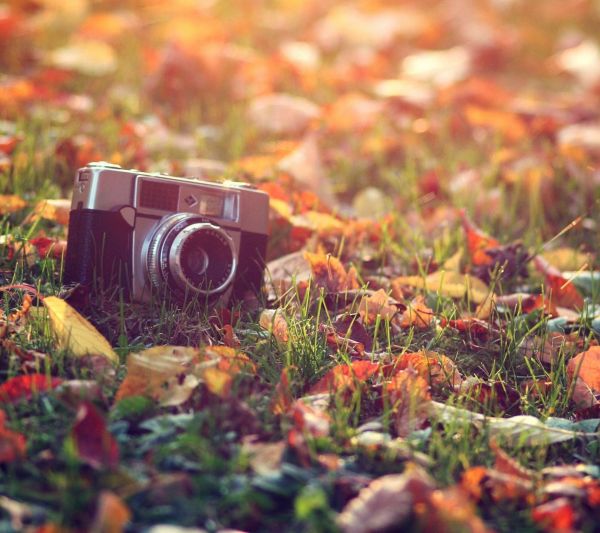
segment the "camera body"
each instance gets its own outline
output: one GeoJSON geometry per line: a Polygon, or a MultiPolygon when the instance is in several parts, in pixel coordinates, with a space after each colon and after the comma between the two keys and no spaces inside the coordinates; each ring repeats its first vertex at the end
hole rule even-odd
{"type": "Polygon", "coordinates": [[[119,287],[128,299],[141,302],[170,296],[182,302],[195,297],[214,303],[234,298],[239,300],[249,291],[257,294],[261,289],[266,255],[269,196],[245,183],[231,182],[217,183],[123,169],[119,166],[103,162],[96,162],[79,169],[75,181],[70,217],[64,275],[64,281],[89,287],[100,284],[103,288],[119,287]]]}

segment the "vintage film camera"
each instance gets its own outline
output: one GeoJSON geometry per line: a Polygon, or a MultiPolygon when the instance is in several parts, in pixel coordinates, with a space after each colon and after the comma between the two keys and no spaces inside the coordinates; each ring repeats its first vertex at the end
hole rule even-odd
{"type": "Polygon", "coordinates": [[[119,166],[103,162],[93,162],[79,170],[75,180],[70,217],[64,276],[64,283],[78,283],[87,287],[122,288],[127,299],[142,302],[169,297],[181,302],[196,298],[211,304],[242,298],[249,291],[257,294],[261,289],[266,254],[269,196],[247,184],[235,182],[217,183],[123,169],[119,166]]]}

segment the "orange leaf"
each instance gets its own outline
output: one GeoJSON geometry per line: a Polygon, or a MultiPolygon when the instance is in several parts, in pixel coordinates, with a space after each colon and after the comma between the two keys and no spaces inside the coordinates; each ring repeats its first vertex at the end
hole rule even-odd
{"type": "Polygon", "coordinates": [[[485,249],[496,247],[500,245],[499,241],[489,236],[477,227],[473,223],[467,216],[464,210],[460,210],[460,214],[467,241],[467,248],[473,265],[480,266],[488,265],[493,262],[493,258],[485,253],[485,249]]]}
{"type": "Polygon", "coordinates": [[[434,352],[418,351],[420,352],[407,353],[399,357],[393,365],[395,370],[404,370],[410,368],[414,369],[420,377],[426,380],[429,385],[436,386],[448,383],[456,387],[462,382],[462,377],[455,364],[451,359],[444,355],[434,352]]]}
{"type": "Polygon", "coordinates": [[[25,200],[20,197],[16,195],[0,195],[0,215],[4,215],[16,212],[23,209],[27,204],[25,200]]]}
{"type": "Polygon", "coordinates": [[[579,378],[594,391],[600,392],[600,346],[593,346],[588,350],[580,353],[571,359],[567,365],[567,374],[571,380],[579,378]]]}
{"type": "Polygon", "coordinates": [[[468,105],[465,110],[465,114],[468,121],[472,126],[481,126],[496,131],[510,141],[518,141],[523,139],[527,134],[527,128],[525,123],[517,114],[497,109],[490,109],[473,105],[468,105]]]}
{"type": "Polygon", "coordinates": [[[536,269],[545,276],[546,290],[552,305],[569,308],[582,309],[584,305],[583,298],[574,285],[562,275],[560,271],[551,265],[542,257],[538,255],[534,259],[534,264],[536,269]]]}
{"type": "Polygon", "coordinates": [[[110,533],[120,533],[124,530],[126,525],[131,519],[131,512],[121,498],[112,492],[108,491],[102,491],[98,498],[96,514],[92,526],[90,530],[95,532],[110,533]]]}
{"type": "Polygon", "coordinates": [[[420,376],[413,368],[408,368],[396,373],[386,385],[385,390],[388,396],[394,415],[394,422],[396,431],[400,437],[405,437],[416,429],[420,428],[423,422],[427,419],[428,413],[428,408],[431,398],[427,381],[420,376]]]}
{"type": "Polygon", "coordinates": [[[338,365],[329,371],[310,389],[309,394],[334,393],[346,389],[355,390],[357,386],[363,383],[378,372],[380,367],[379,364],[368,361],[353,361],[350,365],[344,364],[338,365]]]}

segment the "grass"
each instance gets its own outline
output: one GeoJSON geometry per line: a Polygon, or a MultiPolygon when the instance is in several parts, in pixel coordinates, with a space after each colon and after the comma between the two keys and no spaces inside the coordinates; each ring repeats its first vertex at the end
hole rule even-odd
{"type": "MultiPolygon", "coordinates": [[[[465,206],[485,230],[505,243],[518,239],[530,250],[540,251],[546,242],[594,252],[600,248],[595,214],[600,206],[597,194],[579,194],[581,183],[573,177],[573,161],[543,140],[527,138],[512,144],[500,134],[482,136],[457,123],[453,105],[417,112],[409,107],[397,118],[383,116],[368,132],[328,132],[325,119],[318,129],[327,172],[341,205],[321,207],[342,213],[364,187],[377,187],[385,200],[379,208],[390,213],[375,241],[347,235],[314,232],[306,247],[321,247],[357,269],[362,289],[349,299],[325,294],[314,280],[302,291],[294,279],[290,290],[277,302],[260,301],[260,309],[235,308],[241,315],[233,330],[258,370],[253,378],[235,378],[232,395],[222,400],[200,386],[186,405],[166,408],[140,395],[114,403],[114,395],[125,374],[126,354],[161,344],[196,346],[224,343],[222,314],[196,301],[179,308],[161,300],[147,304],[126,302],[114,291],[100,292],[78,306],[118,352],[121,362],[115,374],[58,349],[43,312],[0,339],[0,382],[33,371],[70,380],[97,379],[103,394],[96,400],[121,451],[118,469],[94,469],[80,459],[71,434],[76,410],[59,391],[34,395],[29,401],[3,405],[9,427],[27,438],[27,459],[0,465],[0,494],[28,505],[25,520],[30,524],[54,523],[74,531],[90,527],[101,491],[112,491],[132,510],[131,531],[158,523],[172,523],[214,531],[227,527],[256,531],[336,532],[336,516],[371,478],[405,471],[407,464],[419,463],[440,488],[455,486],[470,467],[495,465],[490,432],[459,420],[443,421],[432,418],[425,427],[399,440],[382,383],[374,378],[348,395],[339,390],[329,401],[330,434],[308,439],[306,457],[287,445],[280,463],[269,472],[254,465],[248,442],[273,443],[288,441],[295,420],[272,412],[283,370],[288,373],[294,398],[304,396],[333,367],[352,364],[351,334],[334,349],[326,336],[342,313],[358,321],[357,309],[365,289],[389,288],[389,280],[400,275],[422,275],[447,261],[464,248],[464,234],[444,207],[465,206]],[[542,186],[535,188],[529,175],[508,176],[502,151],[540,158],[550,173],[551,206],[542,186]],[[261,308],[275,305],[287,323],[288,341],[281,342],[258,324],[261,308]],[[472,168],[482,176],[474,187],[452,188],[453,175],[472,168]],[[482,195],[495,192],[495,209],[488,209],[472,191],[475,186],[482,195]],[[391,142],[389,149],[367,148],[365,139],[391,142]],[[378,444],[364,444],[360,439],[374,426],[378,444]],[[562,229],[578,216],[589,222],[563,233],[562,229]],[[433,194],[424,182],[429,172],[439,177],[433,194]],[[424,135],[413,126],[416,119],[430,126],[424,135]]],[[[261,135],[245,118],[246,104],[223,79],[206,94],[183,94],[182,101],[156,100],[146,88],[142,41],[130,36],[119,47],[121,63],[115,73],[99,80],[75,74],[55,90],[91,97],[92,109],[84,112],[42,97],[17,109],[0,109],[0,130],[21,137],[7,166],[0,166],[0,193],[16,194],[28,201],[28,208],[0,218],[0,285],[29,284],[44,296],[62,294],[62,261],[37,255],[28,241],[38,233],[64,238],[65,227],[53,221],[26,218],[37,200],[69,196],[78,159],[91,152],[126,166],[180,172],[189,157],[203,157],[235,164],[241,157],[272,153],[279,138],[261,135]],[[143,133],[122,134],[125,125],[137,127],[143,133]]],[[[450,357],[464,376],[475,376],[491,388],[488,396],[454,391],[447,383],[432,389],[434,399],[491,416],[531,415],[541,419],[574,417],[566,366],[571,356],[600,340],[589,315],[574,328],[578,345],[562,344],[549,364],[539,358],[552,323],[538,312],[498,309],[489,320],[499,331],[483,339],[437,323],[426,329],[397,329],[380,317],[364,328],[374,348],[365,358],[393,363],[406,353],[427,349],[450,357]],[[551,382],[550,389],[523,387],[529,380],[551,382]]],[[[599,443],[583,438],[559,444],[531,447],[499,440],[512,457],[540,477],[545,466],[600,463],[599,443]]],[[[498,531],[540,531],[524,501],[495,501],[486,496],[477,507],[487,525],[498,531]]],[[[502,74],[508,86],[516,88],[530,62],[553,53],[549,41],[570,23],[545,20],[546,37],[532,36],[533,45],[502,74]]],[[[339,88],[323,77],[309,96],[320,104],[333,104],[341,92],[371,93],[371,80],[337,81],[339,88]]],[[[453,320],[474,312],[470,301],[423,294],[438,318],[453,320]]],[[[280,35],[258,36],[238,19],[235,43],[263,50],[279,42],[280,35]]],[[[532,272],[529,278],[489,283],[497,292],[539,292],[541,278],[532,272]]],[[[21,77],[25,42],[0,51],[0,66],[21,77]]],[[[271,255],[286,253],[293,228],[274,225],[271,255]]],[[[4,317],[21,306],[23,294],[15,290],[1,292],[4,317]]],[[[515,4],[505,16],[521,29],[532,17],[515,4]]],[[[279,87],[294,93],[304,92],[290,72],[282,70],[279,87]]],[[[51,48],[63,44],[64,36],[54,30],[38,41],[51,48]]],[[[256,182],[288,180],[272,167],[268,177],[245,171],[256,182]]],[[[0,504],[0,531],[14,531],[7,508],[0,504]]],[[[227,2],[217,2],[222,23],[236,10],[227,2]]],[[[324,73],[337,69],[333,52],[324,55],[324,73]]],[[[600,289],[588,291],[590,305],[600,305],[600,289]]],[[[578,528],[593,532],[594,521],[583,519],[578,528]]],[[[546,88],[557,81],[540,79],[535,82],[546,88]]],[[[398,527],[418,528],[416,521],[398,527]]],[[[397,76],[391,66],[384,76],[397,76]]]]}

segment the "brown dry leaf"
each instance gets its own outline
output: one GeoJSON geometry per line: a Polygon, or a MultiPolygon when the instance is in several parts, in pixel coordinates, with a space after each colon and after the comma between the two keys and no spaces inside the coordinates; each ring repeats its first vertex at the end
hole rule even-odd
{"type": "Polygon", "coordinates": [[[43,299],[43,303],[47,310],[52,331],[56,337],[60,348],[68,350],[75,356],[98,355],[103,355],[115,363],[119,361],[118,356],[104,337],[97,331],[95,327],[66,302],[59,298],[50,296],[43,299]]]}
{"type": "Polygon", "coordinates": [[[433,482],[423,471],[413,466],[403,473],[387,475],[376,479],[360,491],[358,495],[347,504],[337,518],[338,525],[344,533],[357,533],[386,531],[391,528],[400,529],[412,514],[415,508],[426,502],[434,488],[433,482]]]}
{"type": "Polygon", "coordinates": [[[22,210],[28,203],[19,196],[15,195],[0,195],[0,215],[4,215],[13,213],[22,210]]]}
{"type": "Polygon", "coordinates": [[[491,300],[492,293],[486,284],[476,277],[455,272],[437,271],[425,277],[419,276],[407,276],[395,278],[394,282],[400,286],[404,285],[422,289],[432,292],[438,292],[439,294],[453,298],[460,298],[467,297],[471,303],[478,304],[482,304],[491,300]]]}
{"type": "Polygon", "coordinates": [[[381,289],[370,295],[363,296],[359,305],[358,311],[365,325],[373,324],[378,318],[385,321],[389,321],[395,316],[398,311],[398,309],[396,305],[389,303],[389,297],[383,289],[381,289]]]}
{"type": "Polygon", "coordinates": [[[282,457],[286,447],[285,441],[269,442],[253,442],[246,439],[243,443],[241,451],[249,457],[249,462],[250,466],[256,474],[265,476],[274,474],[278,472],[282,461],[282,457]]]}
{"type": "Polygon", "coordinates": [[[283,344],[287,344],[289,340],[289,333],[286,319],[282,315],[282,311],[278,309],[279,310],[264,309],[261,313],[259,320],[259,325],[274,336],[278,343],[283,344]]]}
{"type": "Polygon", "coordinates": [[[425,303],[425,298],[421,295],[417,295],[407,306],[407,308],[400,317],[400,327],[405,328],[413,327],[418,330],[428,329],[430,326],[435,316],[433,310],[428,307],[425,303]]]}
{"type": "Polygon", "coordinates": [[[418,351],[420,352],[407,353],[397,358],[393,365],[394,369],[403,370],[410,367],[416,371],[430,386],[434,387],[446,384],[450,384],[455,388],[459,387],[463,381],[463,378],[454,362],[445,355],[429,351],[418,351]]]}
{"type": "Polygon", "coordinates": [[[386,383],[385,388],[392,409],[394,424],[398,436],[403,437],[408,435],[413,431],[420,428],[423,423],[428,417],[431,398],[427,381],[420,376],[414,369],[410,368],[396,372],[390,381],[386,383]]]}
{"type": "Polygon", "coordinates": [[[371,483],[367,488],[362,489],[358,496],[347,504],[338,518],[338,524],[344,533],[362,533],[366,531],[383,531],[393,526],[397,527],[408,519],[412,511],[413,505],[413,498],[407,487],[407,477],[403,474],[393,474],[379,478],[371,483]]]}
{"type": "Polygon", "coordinates": [[[158,400],[163,393],[163,385],[170,379],[180,374],[188,372],[193,362],[198,356],[198,350],[190,347],[172,346],[155,346],[141,352],[128,354],[127,363],[127,374],[116,394],[115,401],[119,401],[125,397],[137,395],[146,395],[158,400]]]}
{"type": "Polygon", "coordinates": [[[358,288],[358,283],[356,279],[356,273],[352,268],[348,273],[340,261],[340,260],[333,256],[320,253],[315,253],[305,252],[304,256],[310,265],[314,280],[315,285],[324,289],[329,293],[336,293],[358,288]]]}
{"type": "Polygon", "coordinates": [[[318,119],[320,115],[320,108],[315,104],[304,98],[281,93],[274,93],[256,97],[250,102],[247,114],[251,124],[262,133],[277,135],[295,135],[300,134],[306,130],[312,122],[318,119]]]}

